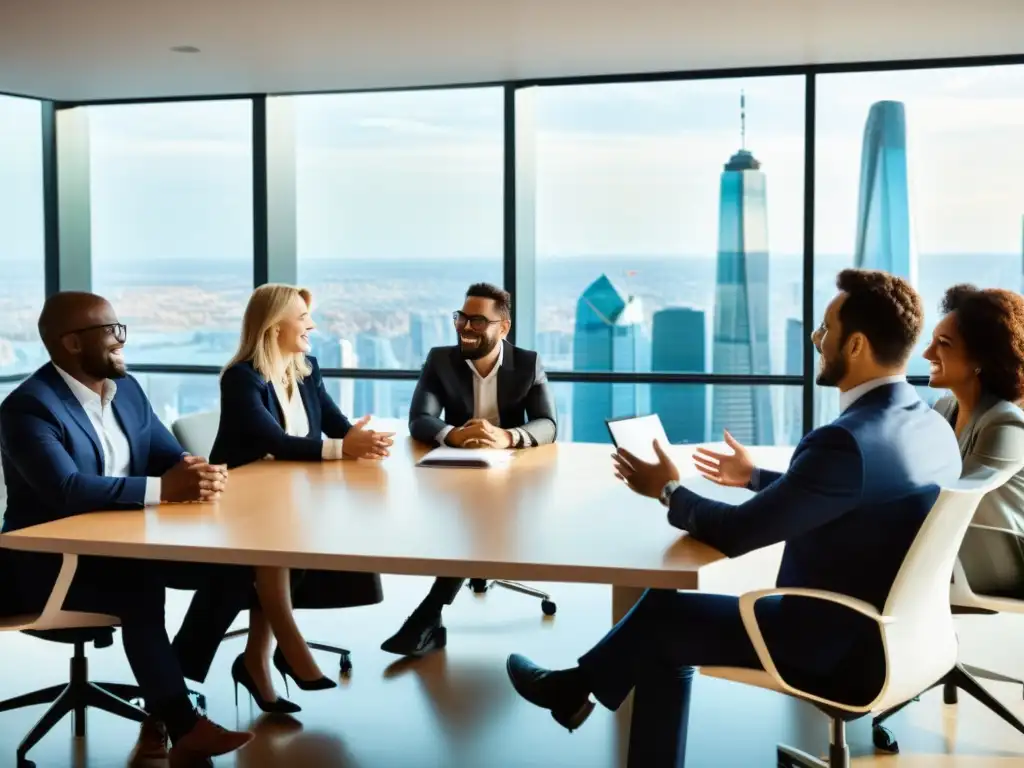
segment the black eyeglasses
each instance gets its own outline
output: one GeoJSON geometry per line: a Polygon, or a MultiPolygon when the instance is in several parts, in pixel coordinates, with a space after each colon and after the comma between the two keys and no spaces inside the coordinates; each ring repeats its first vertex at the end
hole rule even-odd
{"type": "Polygon", "coordinates": [[[125,343],[127,333],[127,329],[126,325],[119,323],[113,323],[109,324],[103,324],[90,326],[65,332],[61,337],[76,333],[83,333],[95,330],[104,329],[113,336],[118,343],[125,343]]]}
{"type": "Polygon", "coordinates": [[[452,316],[456,329],[464,328],[467,324],[473,330],[477,332],[485,332],[490,325],[502,322],[501,320],[493,320],[481,315],[468,315],[460,310],[453,312],[452,316]]]}

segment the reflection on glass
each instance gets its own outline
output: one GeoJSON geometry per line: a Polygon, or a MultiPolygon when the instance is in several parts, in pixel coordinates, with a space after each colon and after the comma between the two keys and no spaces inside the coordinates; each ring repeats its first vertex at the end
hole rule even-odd
{"type": "MultiPolygon", "coordinates": [[[[962,282],[1021,290],[1023,260],[1021,234],[1024,192],[1024,160],[1018,148],[1024,118],[1024,66],[837,74],[818,77],[816,123],[815,273],[814,302],[818,317],[834,293],[835,274],[844,267],[857,266],[883,269],[909,279],[922,296],[926,313],[925,330],[908,366],[911,375],[928,375],[928,366],[921,356],[939,316],[939,302],[947,287],[962,282]]],[[[815,389],[814,424],[827,423],[838,414],[838,393],[834,390],[815,389]]],[[[942,393],[920,387],[929,403],[942,393]]]]}
{"type": "Polygon", "coordinates": [[[30,372],[47,360],[35,325],[44,299],[44,243],[41,130],[41,106],[36,100],[0,96],[0,376],[30,372]]]}
{"type": "Polygon", "coordinates": [[[580,383],[557,382],[551,385],[556,402],[558,418],[558,441],[563,442],[611,442],[605,420],[613,416],[589,409],[577,410],[577,403],[591,404],[598,396],[587,394],[588,389],[600,392],[608,388],[613,390],[612,397],[634,398],[638,396],[657,406],[621,416],[642,415],[654,412],[658,414],[672,443],[687,444],[722,440],[721,432],[713,432],[711,403],[715,389],[724,390],[717,395],[719,399],[727,401],[753,400],[761,396],[771,405],[777,421],[772,425],[773,444],[795,445],[802,435],[802,409],[787,409],[786,404],[794,398],[799,405],[801,386],[768,386],[684,384],[580,383]],[[761,391],[750,394],[751,389],[761,391]]]}
{"type": "Polygon", "coordinates": [[[251,291],[253,254],[251,101],[245,100],[141,104],[87,107],[89,126],[93,290],[111,300],[121,320],[130,326],[132,363],[224,365],[237,348],[243,309],[251,291]]]}
{"type": "MultiPolygon", "coordinates": [[[[465,290],[474,282],[502,283],[503,225],[503,94],[500,88],[283,97],[294,106],[296,118],[298,281],[314,292],[315,352],[322,366],[417,370],[432,347],[455,343],[451,313],[462,306],[465,290]]],[[[372,381],[355,385],[355,406],[387,398],[372,381]]]]}

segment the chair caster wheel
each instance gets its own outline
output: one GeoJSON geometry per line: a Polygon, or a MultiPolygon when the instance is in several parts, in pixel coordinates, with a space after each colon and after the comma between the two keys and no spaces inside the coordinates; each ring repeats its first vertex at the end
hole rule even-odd
{"type": "Polygon", "coordinates": [[[470,589],[476,594],[483,594],[487,592],[488,588],[487,581],[484,579],[471,579],[469,583],[470,589]]]}
{"type": "Polygon", "coordinates": [[[881,725],[872,725],[872,738],[874,747],[878,750],[893,754],[899,753],[899,748],[898,743],[891,731],[881,725]]]}
{"type": "Polygon", "coordinates": [[[542,613],[547,616],[551,616],[555,615],[557,608],[555,602],[546,599],[541,602],[542,613]]]}
{"type": "Polygon", "coordinates": [[[339,658],[339,665],[340,673],[344,675],[349,675],[354,667],[348,654],[341,654],[339,658]]]}
{"type": "Polygon", "coordinates": [[[17,757],[17,768],[36,768],[36,764],[34,761],[21,757],[17,757]]]}

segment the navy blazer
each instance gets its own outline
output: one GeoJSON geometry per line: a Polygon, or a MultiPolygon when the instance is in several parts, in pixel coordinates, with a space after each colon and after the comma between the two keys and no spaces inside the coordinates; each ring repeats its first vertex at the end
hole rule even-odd
{"type": "MultiPolygon", "coordinates": [[[[673,492],[668,515],[670,523],[732,557],[779,542],[787,542],[776,582],[778,587],[802,587],[832,591],[865,600],[881,611],[897,573],[921,525],[943,486],[955,482],[961,473],[958,443],[948,423],[920,399],[911,384],[898,383],[880,386],[859,398],[836,420],[807,434],[796,447],[788,470],[782,474],[760,469],[752,483],[757,494],[739,506],[710,500],[682,487],[673,492]]],[[[784,612],[793,643],[789,649],[795,657],[805,654],[827,664],[857,641],[853,626],[863,626],[848,609],[798,598],[783,598],[784,612]],[[834,642],[848,631],[846,642],[834,642]],[[824,643],[823,633],[833,639],[824,643]]]]}
{"type": "Polygon", "coordinates": [[[112,408],[130,446],[130,477],[107,477],[103,475],[103,456],[99,439],[83,408],[54,366],[48,363],[19,385],[0,405],[0,451],[8,494],[7,507],[2,530],[6,532],[32,525],[91,511],[144,508],[147,477],[160,477],[181,459],[185,452],[167,428],[160,422],[138,382],[131,376],[119,378],[112,408]]]}
{"type": "MultiPolygon", "coordinates": [[[[436,347],[428,354],[410,404],[409,425],[411,437],[421,442],[433,444],[437,435],[447,426],[460,427],[472,418],[475,410],[473,375],[458,346],[436,347]]],[[[501,428],[521,428],[529,434],[537,446],[556,441],[557,421],[555,401],[537,353],[514,346],[503,340],[502,362],[497,374],[497,394],[501,428]]]]}
{"type": "Polygon", "coordinates": [[[307,357],[313,371],[298,386],[309,424],[307,437],[290,436],[285,431],[282,407],[271,384],[248,362],[239,363],[225,370],[220,380],[221,402],[219,427],[210,458],[211,463],[226,464],[231,468],[257,461],[269,454],[280,460],[318,461],[322,459],[323,434],[333,438],[344,438],[351,427],[350,421],[345,417],[326,391],[316,358],[307,357]]]}

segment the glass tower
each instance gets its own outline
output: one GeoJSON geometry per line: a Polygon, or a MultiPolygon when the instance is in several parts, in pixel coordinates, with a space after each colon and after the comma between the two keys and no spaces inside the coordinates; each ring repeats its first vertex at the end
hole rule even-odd
{"type": "MultiPolygon", "coordinates": [[[[652,346],[652,370],[660,372],[701,373],[705,371],[705,316],[702,310],[684,307],[669,307],[655,313],[653,317],[652,346]]],[[[668,438],[673,443],[697,443],[706,440],[706,386],[698,384],[677,385],[661,384],[651,387],[651,404],[653,412],[660,416],[668,438]]]]}
{"type": "Polygon", "coordinates": [[[859,268],[879,269],[904,278],[917,286],[916,257],[914,250],[909,201],[905,110],[902,101],[878,101],[871,106],[865,125],[862,149],[854,265],[859,268]]]}
{"type": "MultiPolygon", "coordinates": [[[[748,149],[741,148],[727,163],[721,176],[719,238],[715,292],[713,347],[713,372],[720,374],[770,374],[769,329],[768,245],[765,174],[760,170],[761,164],[748,149]]],[[[767,445],[774,444],[771,392],[765,387],[718,385],[713,387],[711,439],[720,440],[723,429],[728,429],[741,443],[767,445]]]]}
{"type": "MultiPolygon", "coordinates": [[[[574,371],[649,371],[649,347],[643,333],[643,313],[640,299],[621,292],[606,275],[602,275],[584,290],[577,302],[573,350],[574,371]]],[[[572,439],[578,442],[608,442],[610,438],[604,419],[647,414],[649,407],[649,385],[632,384],[592,383],[573,384],[572,439]]]]}

